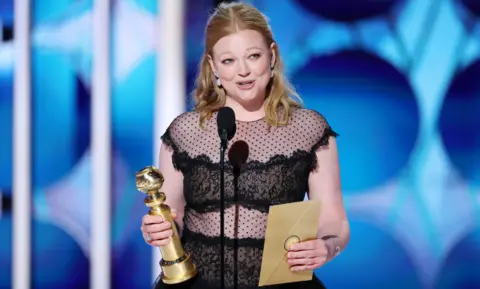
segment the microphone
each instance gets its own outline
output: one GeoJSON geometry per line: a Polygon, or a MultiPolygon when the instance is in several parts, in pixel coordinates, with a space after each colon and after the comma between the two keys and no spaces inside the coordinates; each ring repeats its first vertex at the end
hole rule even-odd
{"type": "Polygon", "coordinates": [[[235,117],[234,111],[229,107],[222,107],[219,111],[217,115],[217,123],[218,131],[221,141],[221,146],[226,150],[227,142],[232,139],[235,134],[236,130],[235,117]]]}
{"type": "Polygon", "coordinates": [[[224,223],[224,194],[225,196],[224,174],[225,152],[227,147],[228,141],[232,139],[236,131],[235,116],[234,112],[231,108],[227,107],[222,107],[219,111],[217,115],[217,122],[218,132],[221,140],[220,147],[220,245],[221,249],[220,254],[220,270],[221,284],[220,288],[225,288],[225,283],[224,279],[225,271],[224,273],[225,250],[224,246],[225,242],[224,223]]]}

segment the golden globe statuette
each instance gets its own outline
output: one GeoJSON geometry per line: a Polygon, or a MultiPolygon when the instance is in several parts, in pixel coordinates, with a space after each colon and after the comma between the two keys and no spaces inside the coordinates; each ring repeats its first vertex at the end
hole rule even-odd
{"type": "Polygon", "coordinates": [[[136,173],[136,188],[147,195],[144,200],[145,205],[150,208],[148,215],[160,216],[166,221],[170,222],[173,233],[168,244],[164,246],[160,247],[162,258],[160,265],[162,269],[162,274],[161,279],[166,284],[177,284],[188,280],[196,276],[197,272],[196,267],[193,263],[190,254],[185,252],[181,244],[178,232],[170,212],[170,207],[165,204],[166,196],[160,190],[164,182],[164,177],[158,169],[152,166],[149,166],[144,168],[136,173]]]}

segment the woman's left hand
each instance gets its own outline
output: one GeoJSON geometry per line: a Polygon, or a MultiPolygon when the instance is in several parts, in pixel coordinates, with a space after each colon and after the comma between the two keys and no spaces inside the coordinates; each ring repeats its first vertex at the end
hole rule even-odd
{"type": "Polygon", "coordinates": [[[291,270],[294,271],[313,270],[318,268],[325,264],[327,260],[328,250],[325,241],[321,239],[317,239],[315,240],[305,241],[303,242],[292,244],[288,253],[287,254],[287,261],[291,266],[291,270]]]}

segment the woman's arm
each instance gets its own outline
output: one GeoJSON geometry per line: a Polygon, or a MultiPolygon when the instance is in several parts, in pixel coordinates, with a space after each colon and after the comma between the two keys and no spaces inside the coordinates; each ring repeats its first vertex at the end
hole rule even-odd
{"type": "Polygon", "coordinates": [[[317,234],[317,239],[300,242],[292,245],[287,256],[292,271],[314,270],[325,264],[329,260],[333,259],[336,255],[346,247],[350,237],[350,233],[349,224],[343,204],[340,181],[340,174],[336,142],[334,137],[330,137],[328,144],[321,146],[316,152],[318,167],[310,173],[308,184],[309,188],[309,200],[320,200],[321,206],[317,234]]]}
{"type": "Polygon", "coordinates": [[[350,230],[348,221],[343,202],[340,178],[340,172],[336,139],[331,136],[327,145],[323,146],[316,151],[317,163],[318,165],[316,169],[310,173],[309,180],[309,199],[314,200],[319,200],[321,203],[321,211],[319,219],[317,237],[324,240],[329,252],[329,258],[335,257],[335,247],[339,247],[341,251],[346,247],[350,237],[350,230]]]}
{"type": "Polygon", "coordinates": [[[184,213],[185,199],[183,193],[183,174],[179,171],[174,168],[172,158],[173,150],[169,147],[163,143],[160,148],[159,161],[159,168],[164,177],[164,183],[161,191],[165,193],[166,197],[166,204],[176,211],[176,215],[175,222],[180,235],[183,230],[183,219],[184,213]]]}

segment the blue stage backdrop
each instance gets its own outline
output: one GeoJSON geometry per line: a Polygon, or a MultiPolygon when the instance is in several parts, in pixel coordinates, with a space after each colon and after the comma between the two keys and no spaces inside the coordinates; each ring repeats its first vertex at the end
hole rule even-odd
{"type": "MultiPolygon", "coordinates": [[[[449,289],[480,288],[480,80],[480,26],[478,22],[480,7],[477,1],[459,0],[347,0],[325,1],[303,0],[250,0],[268,16],[291,79],[308,107],[320,111],[340,135],[338,140],[344,197],[351,225],[351,240],[349,246],[335,261],[315,271],[329,288],[449,289]]],[[[88,288],[90,249],[90,88],[92,49],[92,0],[33,0],[32,53],[33,131],[33,287],[38,289],[65,288],[88,288]]],[[[113,173],[113,200],[112,260],[114,288],[148,288],[151,281],[151,250],[143,241],[139,230],[140,218],[146,211],[141,194],[136,191],[133,177],[136,170],[153,162],[153,111],[155,64],[154,40],[162,31],[155,31],[154,22],[158,9],[156,0],[114,0],[112,25],[113,173]]],[[[0,5],[0,183],[1,206],[0,223],[0,288],[11,288],[11,222],[12,152],[13,16],[13,0],[1,0],[0,5]]],[[[186,87],[191,92],[201,53],[204,24],[214,0],[190,0],[186,22],[186,87]]],[[[178,95],[191,107],[189,96],[178,95]]]]}
{"type": "Polygon", "coordinates": [[[11,260],[12,256],[11,251],[11,218],[10,214],[11,204],[9,200],[11,200],[12,156],[11,158],[12,146],[12,124],[11,126],[12,112],[13,76],[13,1],[0,1],[0,288],[10,288],[11,264],[11,260]]]}

